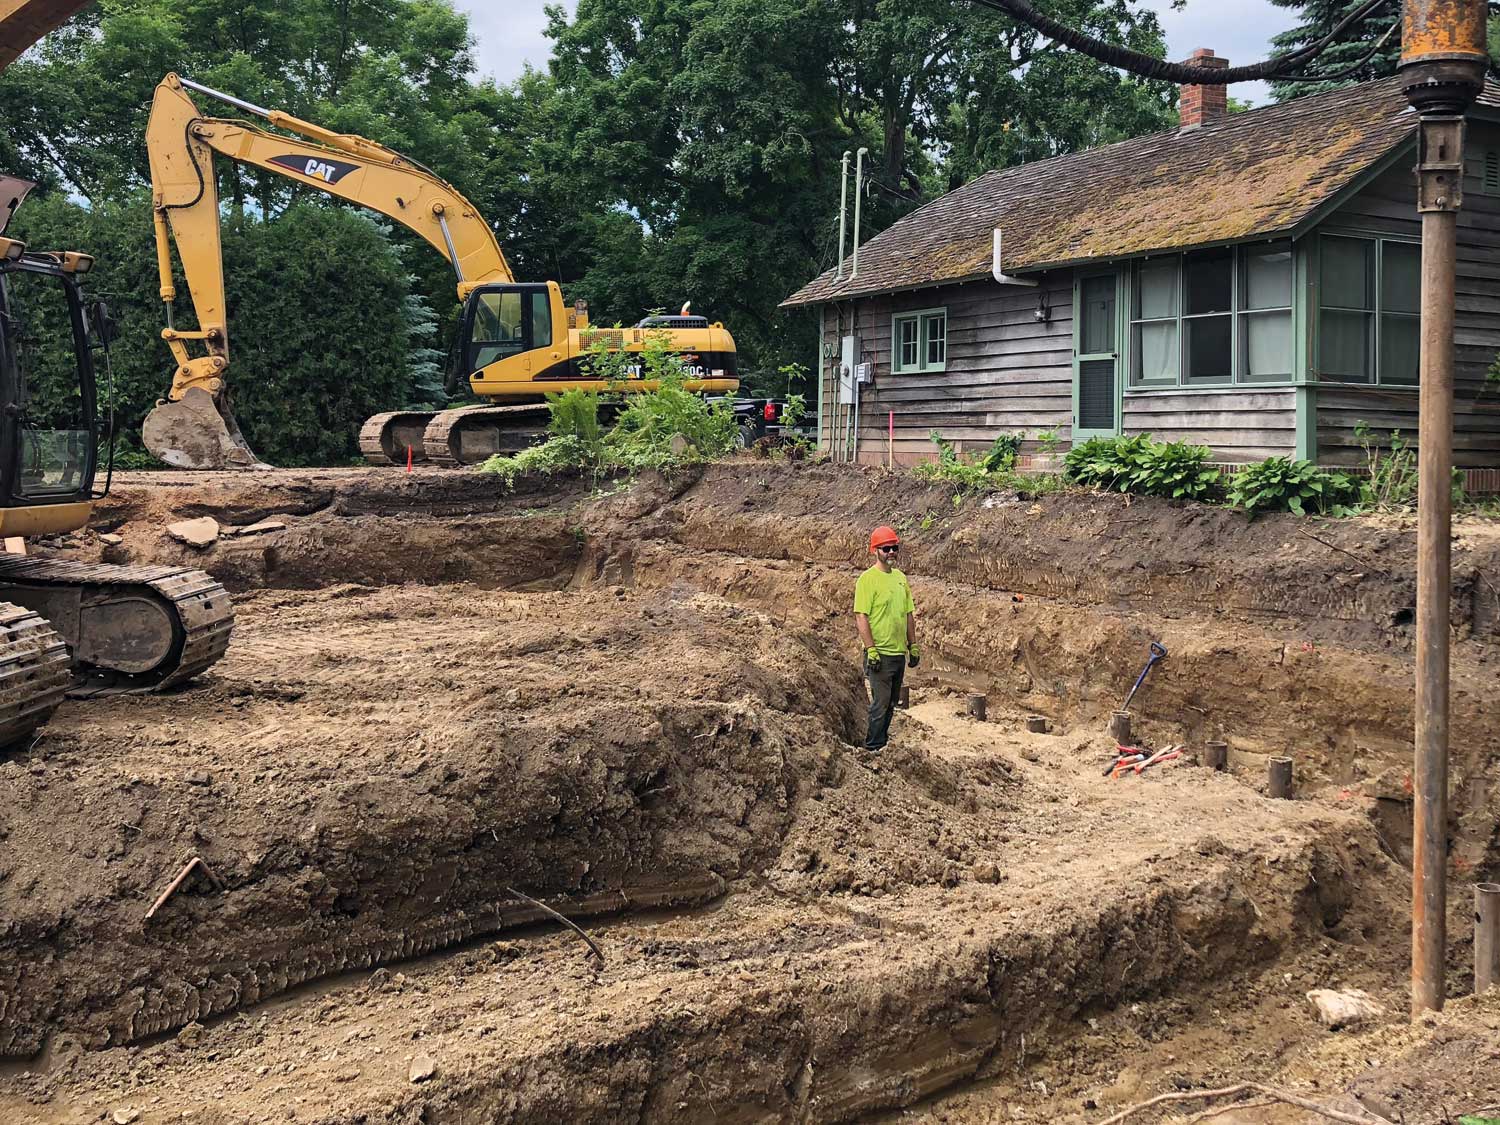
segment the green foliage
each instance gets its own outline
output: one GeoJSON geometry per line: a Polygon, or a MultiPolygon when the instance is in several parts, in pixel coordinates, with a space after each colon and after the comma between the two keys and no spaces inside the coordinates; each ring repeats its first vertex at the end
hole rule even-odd
{"type": "Polygon", "coordinates": [[[1220,472],[1206,464],[1211,452],[1207,447],[1178,442],[1155,442],[1148,433],[1126,437],[1093,438],[1074,446],[1064,457],[1065,477],[1075,483],[1107,490],[1172,499],[1212,500],[1220,491],[1220,472]]]}
{"type": "Polygon", "coordinates": [[[587,368],[613,386],[624,384],[628,366],[641,363],[643,379],[657,383],[655,390],[627,392],[611,429],[604,431],[599,418],[600,395],[582,390],[547,396],[550,411],[549,440],[513,456],[493,456],[481,465],[481,471],[500,475],[509,489],[521,475],[549,475],[563,470],[590,469],[597,474],[611,470],[660,469],[724,456],[735,447],[737,432],[733,409],[726,403],[709,404],[701,395],[685,390],[686,377],[680,357],[666,349],[669,332],[648,332],[643,353],[612,352],[605,341],[596,344],[585,358],[587,368]],[[675,449],[678,439],[686,442],[685,448],[675,449]]]}
{"type": "Polygon", "coordinates": [[[1459,1125],[1500,1125],[1500,1118],[1476,1115],[1465,1115],[1458,1118],[1459,1125]]]}
{"type": "Polygon", "coordinates": [[[549,406],[549,433],[555,438],[574,438],[584,450],[596,451],[602,448],[603,432],[599,417],[599,393],[587,390],[577,389],[545,396],[549,406]]]}
{"type": "Polygon", "coordinates": [[[1347,474],[1320,469],[1309,461],[1272,457],[1236,472],[1231,479],[1228,502],[1252,515],[1270,511],[1287,511],[1300,515],[1312,513],[1339,516],[1350,514],[1369,498],[1366,485],[1347,474]]]}
{"type": "Polygon", "coordinates": [[[958,507],[965,495],[975,495],[1006,490],[1032,495],[1053,491],[1062,486],[1062,481],[1053,474],[1017,474],[1013,470],[1024,434],[1003,434],[998,436],[984,452],[966,457],[958,453],[953,443],[934,430],[928,435],[939,450],[937,461],[918,464],[913,471],[919,479],[955,486],[954,504],[958,507]]]}
{"type": "Polygon", "coordinates": [[[1040,452],[1048,457],[1055,454],[1061,443],[1061,439],[1056,429],[1050,429],[1037,434],[1037,445],[1040,452]]]}
{"type": "MultiPolygon", "coordinates": [[[[423,300],[411,291],[409,270],[384,231],[367,217],[351,211],[297,203],[270,222],[249,214],[226,220],[224,234],[235,412],[253,448],[271,463],[285,465],[340,464],[357,456],[356,432],[368,414],[423,402],[413,362],[429,344],[431,325],[423,300]]],[[[155,274],[149,198],[138,194],[86,208],[56,195],[30,201],[18,211],[11,231],[37,249],[85,249],[96,256],[96,265],[86,279],[87,294],[107,301],[121,333],[111,349],[118,422],[117,464],[124,466],[140,450],[140,422],[171,384],[171,355],[160,338],[163,316],[155,274]]],[[[57,299],[26,307],[29,374],[36,386],[35,409],[43,415],[61,402],[72,377],[72,349],[57,299]]],[[[105,370],[98,356],[101,408],[103,413],[105,370]]],[[[179,301],[179,327],[193,325],[179,301]]]]}
{"type": "Polygon", "coordinates": [[[1378,508],[1412,507],[1416,504],[1418,488],[1418,470],[1416,452],[1403,438],[1399,430],[1390,430],[1388,442],[1384,444],[1366,422],[1359,420],[1355,427],[1355,436],[1364,454],[1368,474],[1371,505],[1378,508]]]}

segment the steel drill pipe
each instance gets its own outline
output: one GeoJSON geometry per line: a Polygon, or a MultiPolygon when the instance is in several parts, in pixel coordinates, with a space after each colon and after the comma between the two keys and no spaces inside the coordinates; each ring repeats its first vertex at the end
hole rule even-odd
{"type": "Polygon", "coordinates": [[[1456,226],[1462,201],[1463,115],[1482,88],[1487,64],[1487,0],[1403,0],[1401,78],[1407,101],[1422,115],[1418,133],[1418,209],[1422,217],[1422,260],[1416,654],[1411,1008],[1413,1016],[1443,1007],[1446,933],[1446,838],[1449,737],[1449,643],[1451,580],[1451,499],[1456,226]]]}
{"type": "Polygon", "coordinates": [[[1480,883],[1475,885],[1475,912],[1474,965],[1475,994],[1482,994],[1490,988],[1500,984],[1500,883],[1480,883]]]}

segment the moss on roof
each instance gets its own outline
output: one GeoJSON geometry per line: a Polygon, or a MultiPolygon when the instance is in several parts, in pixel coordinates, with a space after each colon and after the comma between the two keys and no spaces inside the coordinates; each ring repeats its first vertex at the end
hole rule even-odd
{"type": "MultiPolygon", "coordinates": [[[[1004,232],[1003,268],[1011,272],[1272,235],[1292,230],[1412,135],[1416,122],[1394,77],[1232,115],[1204,126],[1155,134],[1040,162],[993,171],[926,204],[860,247],[860,276],[839,282],[831,269],[789,297],[783,306],[809,305],[855,296],[979,278],[990,273],[993,229],[1004,232]]],[[[1488,86],[1480,101],[1500,106],[1500,88],[1488,86]]]]}

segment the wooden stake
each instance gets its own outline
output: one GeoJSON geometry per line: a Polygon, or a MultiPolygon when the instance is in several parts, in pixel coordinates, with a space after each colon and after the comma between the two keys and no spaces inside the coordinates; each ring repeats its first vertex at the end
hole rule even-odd
{"type": "Polygon", "coordinates": [[[1132,745],[1131,728],[1131,712],[1122,710],[1112,712],[1107,733],[1116,740],[1117,745],[1126,746],[1132,745]]]}
{"type": "Polygon", "coordinates": [[[1224,771],[1227,766],[1227,742],[1218,740],[1211,740],[1205,743],[1204,765],[1211,769],[1218,771],[1224,771]]]}
{"type": "Polygon", "coordinates": [[[986,717],[986,707],[987,703],[986,696],[982,694],[971,694],[968,698],[968,712],[970,716],[980,721],[984,721],[986,717]]]}
{"type": "Polygon", "coordinates": [[[909,709],[911,705],[911,689],[907,686],[903,686],[900,691],[899,706],[903,709],[909,709]]]}
{"type": "Polygon", "coordinates": [[[1047,722],[1045,718],[1041,716],[1033,715],[1028,717],[1027,722],[1027,728],[1029,732],[1036,733],[1046,733],[1047,729],[1047,722]]]}

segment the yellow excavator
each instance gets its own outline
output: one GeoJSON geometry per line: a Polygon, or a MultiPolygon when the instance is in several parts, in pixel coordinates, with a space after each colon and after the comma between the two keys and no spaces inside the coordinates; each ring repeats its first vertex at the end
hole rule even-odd
{"type": "Polygon", "coordinates": [[[557,282],[517,283],[489,223],[463,195],[428,169],[397,152],[360,136],[336,133],[281,111],[267,109],[169,73],[156,89],[147,130],[161,296],[167,307],[165,338],[176,364],[169,396],[148,415],[142,434],[147,448],[169,465],[197,468],[253,467],[259,464],[234,419],[229,397],[230,354],[214,153],[376,211],[415,232],[453,264],[462,311],[459,363],[476,395],[505,405],[376,414],[363,425],[358,441],[367,460],[380,465],[419,459],[454,466],[526,447],[545,426],[544,394],[575,389],[633,391],[654,389],[636,365],[623,383],[608,386],[591,372],[586,355],[601,345],[613,351],[642,352],[651,336],[664,333],[666,346],[687,364],[689,389],[702,393],[733,393],[738,387],[735,342],[723,325],[688,315],[648,317],[632,328],[591,328],[584,305],[567,308],[557,282]],[[171,243],[174,237],[198,325],[190,330],[175,326],[171,243]],[[281,130],[275,133],[241,119],[203,117],[187,91],[218,99],[281,130]]]}
{"type": "MultiPolygon", "coordinates": [[[[72,686],[86,691],[163,689],[188,679],[216,662],[227,649],[233,622],[232,604],[225,589],[203,571],[169,566],[122,567],[56,560],[19,553],[25,538],[63,534],[86,526],[92,511],[100,435],[93,349],[107,346],[114,331],[104,303],[86,301],[80,282],[94,263],[89,255],[74,251],[36,251],[4,230],[34,184],[0,175],[0,532],[8,551],[0,556],[0,748],[19,742],[47,720],[72,686]],[[72,359],[66,372],[37,370],[35,336],[48,325],[63,325],[72,359]]],[[[86,4],[53,0],[0,0],[0,69],[86,4]]]]}

